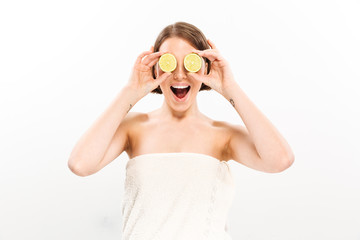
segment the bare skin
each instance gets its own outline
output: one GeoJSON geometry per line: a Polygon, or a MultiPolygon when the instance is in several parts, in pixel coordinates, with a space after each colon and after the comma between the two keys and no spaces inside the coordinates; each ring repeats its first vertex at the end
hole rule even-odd
{"type": "Polygon", "coordinates": [[[247,96],[235,80],[228,63],[222,56],[212,41],[207,40],[212,49],[198,50],[185,40],[177,37],[165,39],[157,53],[153,48],[140,54],[136,60],[128,84],[118,94],[109,106],[80,138],[70,155],[68,163],[69,168],[76,174],[80,176],[86,176],[94,174],[119,156],[125,150],[130,158],[149,153],[163,153],[180,152],[201,153],[224,161],[233,160],[255,170],[272,173],[280,172],[288,168],[294,161],[294,155],[288,143],[267,117],[263,114],[247,96]],[[244,122],[245,126],[238,124],[234,125],[223,121],[214,121],[200,112],[197,105],[197,95],[203,82],[208,86],[228,100],[244,122]],[[161,88],[165,100],[160,108],[148,113],[131,112],[132,107],[141,99],[158,86],[161,88]],[[183,65],[183,60],[186,55],[193,52],[207,58],[211,63],[210,73],[206,73],[207,65],[203,64],[201,70],[195,73],[188,72],[183,65]],[[163,73],[158,66],[158,61],[161,55],[168,52],[176,57],[178,65],[172,73],[163,73]],[[170,88],[173,85],[191,85],[186,101],[177,101],[170,88]],[[156,66],[156,79],[152,77],[151,67],[156,66]]]}
{"type": "MultiPolygon", "coordinates": [[[[170,77],[160,84],[163,94],[165,98],[162,107],[149,113],[138,113],[129,126],[129,147],[126,151],[130,158],[147,153],[174,152],[190,152],[206,154],[221,160],[230,160],[226,153],[226,145],[230,136],[230,131],[226,131],[226,124],[214,121],[203,114],[198,109],[196,96],[201,86],[201,82],[189,78],[188,73],[183,64],[183,60],[187,54],[197,50],[185,40],[178,38],[168,38],[161,46],[159,51],[172,53],[177,59],[177,66],[170,77]],[[173,98],[170,84],[186,83],[191,86],[188,100],[184,102],[178,102],[173,98]]],[[[159,77],[164,73],[156,63],[156,76],[159,77]]],[[[204,75],[208,64],[204,64],[197,75],[204,75]]]]}
{"type": "Polygon", "coordinates": [[[185,121],[179,122],[174,122],[164,119],[159,109],[148,113],[136,113],[129,125],[129,148],[125,150],[130,158],[144,154],[151,153],[184,152],[200,153],[211,156],[220,160],[227,161],[231,159],[227,152],[227,144],[231,133],[226,127],[225,123],[218,121],[214,121],[202,114],[190,118],[185,121]]]}
{"type": "MultiPolygon", "coordinates": [[[[128,135],[129,139],[127,151],[130,158],[147,153],[168,152],[191,152],[202,153],[219,159],[227,161],[232,159],[251,168],[261,171],[270,173],[281,172],[290,166],[294,160],[293,154],[289,145],[276,128],[245,94],[235,80],[228,63],[222,56],[212,41],[208,41],[212,49],[200,51],[196,49],[185,40],[176,37],[165,40],[158,51],[172,53],[177,58],[178,66],[168,78],[160,83],[160,87],[164,95],[164,102],[161,108],[146,114],[140,114],[136,116],[128,135]],[[196,97],[202,83],[204,83],[226,98],[243,120],[246,126],[236,125],[224,122],[215,121],[202,114],[197,107],[196,97]],[[202,57],[206,57],[211,61],[212,65],[210,73],[206,74],[205,70],[207,66],[203,65],[202,69],[196,73],[188,73],[183,65],[184,56],[192,52],[198,53],[202,57]],[[191,85],[189,100],[177,103],[169,86],[175,83],[185,83],[191,85]]],[[[161,77],[163,73],[156,64],[156,77],[161,77]]]]}

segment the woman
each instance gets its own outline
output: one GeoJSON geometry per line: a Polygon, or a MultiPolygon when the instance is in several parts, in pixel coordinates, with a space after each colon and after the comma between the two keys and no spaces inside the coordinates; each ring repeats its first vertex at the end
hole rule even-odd
{"type": "Polygon", "coordinates": [[[106,110],[80,139],[72,151],[68,164],[71,171],[80,176],[87,176],[95,173],[126,151],[130,159],[126,166],[125,193],[123,207],[123,239],[232,239],[226,231],[226,215],[231,205],[234,192],[234,184],[229,166],[227,161],[232,160],[256,170],[271,173],[281,172],[289,167],[294,161],[294,156],[289,145],[277,130],[244,93],[234,78],[228,63],[221,55],[213,42],[207,39],[197,27],[185,22],[176,22],[162,30],[151,49],[140,54],[136,60],[129,81],[106,110]],[[245,127],[211,119],[200,112],[198,108],[196,99],[198,91],[214,89],[227,99],[243,120],[245,127]],[[148,113],[129,112],[136,103],[150,92],[164,95],[164,102],[160,108],[148,113]],[[203,60],[203,64],[199,72],[188,72],[183,64],[185,55],[196,52],[203,60]],[[171,72],[163,72],[158,64],[159,58],[165,53],[171,53],[176,57],[177,67],[171,72]],[[181,91],[175,86],[190,86],[184,98],[175,97],[181,91]]]}

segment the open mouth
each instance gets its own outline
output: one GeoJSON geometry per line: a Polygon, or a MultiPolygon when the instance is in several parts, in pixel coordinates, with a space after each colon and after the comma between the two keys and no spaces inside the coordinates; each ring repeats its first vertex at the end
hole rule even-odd
{"type": "Polygon", "coordinates": [[[172,87],[170,87],[175,96],[179,99],[183,99],[188,93],[190,89],[190,86],[189,86],[186,88],[175,88],[171,86],[172,87]]]}

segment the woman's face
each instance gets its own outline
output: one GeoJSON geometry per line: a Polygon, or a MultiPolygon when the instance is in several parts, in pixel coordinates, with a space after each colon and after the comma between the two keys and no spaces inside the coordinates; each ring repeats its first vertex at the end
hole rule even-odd
{"type": "MultiPolygon", "coordinates": [[[[165,40],[158,50],[166,53],[170,53],[174,55],[177,61],[177,65],[176,68],[168,78],[159,85],[165,98],[170,105],[178,107],[181,105],[183,107],[189,107],[196,98],[202,83],[193,79],[189,75],[189,73],[184,66],[184,59],[186,55],[192,53],[192,51],[196,49],[185,40],[181,38],[176,37],[172,37],[165,40]],[[186,96],[180,100],[174,94],[170,87],[170,86],[190,86],[190,89],[186,96]]],[[[206,74],[207,64],[203,59],[202,68],[198,72],[190,74],[197,74],[202,75],[206,74]]],[[[156,77],[161,76],[164,72],[162,71],[157,63],[155,67],[155,73],[156,77]]]]}

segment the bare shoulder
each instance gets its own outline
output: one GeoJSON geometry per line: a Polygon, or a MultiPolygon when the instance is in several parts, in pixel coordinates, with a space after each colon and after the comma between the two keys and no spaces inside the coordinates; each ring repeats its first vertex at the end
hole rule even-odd
{"type": "Polygon", "coordinates": [[[129,130],[130,128],[139,127],[140,122],[144,122],[148,120],[148,118],[149,118],[147,113],[137,112],[129,112],[124,119],[124,120],[128,126],[129,130]]]}
{"type": "Polygon", "coordinates": [[[125,117],[122,122],[121,124],[123,124],[126,131],[127,132],[129,133],[132,129],[137,127],[139,123],[147,117],[146,114],[139,112],[129,112],[125,117]]]}
{"type": "Polygon", "coordinates": [[[233,160],[234,158],[231,144],[231,140],[236,136],[238,138],[246,138],[247,135],[248,137],[248,132],[245,126],[243,126],[239,124],[234,124],[229,122],[223,121],[214,121],[214,125],[218,127],[222,133],[222,137],[226,140],[224,147],[223,158],[226,160],[233,160]]]}
{"type": "Polygon", "coordinates": [[[121,125],[125,125],[124,126],[128,131],[128,129],[140,113],[136,112],[128,112],[125,116],[121,123],[121,125]]]}

